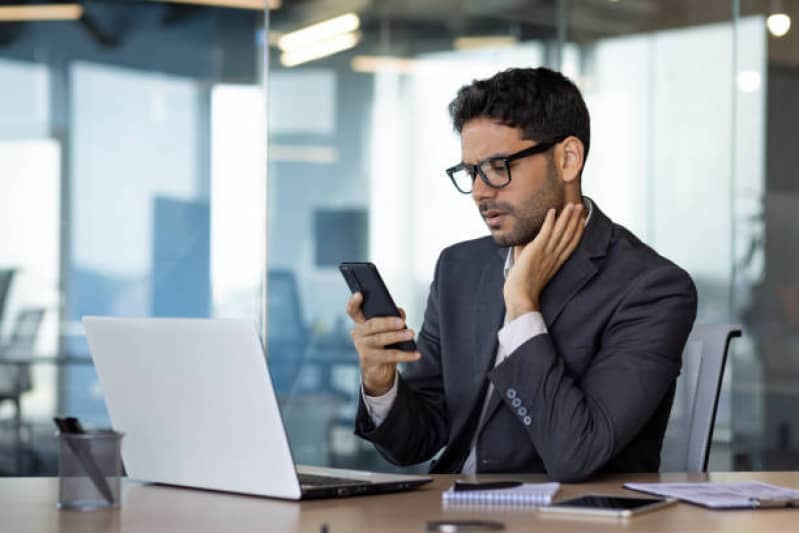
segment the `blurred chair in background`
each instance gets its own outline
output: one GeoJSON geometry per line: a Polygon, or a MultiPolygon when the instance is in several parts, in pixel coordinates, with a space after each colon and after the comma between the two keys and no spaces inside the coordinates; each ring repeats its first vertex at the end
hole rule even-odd
{"type": "Polygon", "coordinates": [[[290,393],[300,371],[308,342],[309,328],[304,324],[298,287],[294,273],[289,270],[276,269],[268,271],[267,280],[268,305],[267,320],[267,353],[269,368],[277,395],[286,395],[290,393]]]}
{"type": "Polygon", "coordinates": [[[0,343],[0,405],[8,401],[13,404],[14,415],[11,421],[11,428],[13,435],[14,454],[17,473],[20,469],[23,420],[21,405],[21,398],[22,394],[32,389],[31,371],[30,364],[24,361],[34,356],[34,349],[40,327],[44,317],[45,309],[40,308],[22,309],[17,315],[13,329],[7,342],[0,343]]]}
{"type": "Polygon", "coordinates": [[[682,370],[676,384],[675,396],[662,447],[660,472],[706,472],[724,370],[731,339],[742,335],[740,326],[724,324],[700,324],[694,326],[684,348],[682,370]]]}
{"type": "Polygon", "coordinates": [[[13,269],[0,269],[0,327],[3,325],[5,305],[8,297],[15,272],[13,269]]]}

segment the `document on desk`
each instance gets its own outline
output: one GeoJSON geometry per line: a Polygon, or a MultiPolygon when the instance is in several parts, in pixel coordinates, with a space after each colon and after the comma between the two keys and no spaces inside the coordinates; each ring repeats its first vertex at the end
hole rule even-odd
{"type": "Polygon", "coordinates": [[[633,490],[673,498],[703,506],[712,509],[737,509],[746,508],[750,509],[782,507],[799,507],[799,490],[792,489],[756,481],[744,482],[706,482],[684,483],[625,483],[624,487],[633,490]]]}

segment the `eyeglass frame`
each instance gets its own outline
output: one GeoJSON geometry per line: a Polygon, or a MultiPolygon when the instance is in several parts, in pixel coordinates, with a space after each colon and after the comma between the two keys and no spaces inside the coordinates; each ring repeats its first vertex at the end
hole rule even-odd
{"type": "Polygon", "coordinates": [[[463,194],[471,194],[474,188],[473,184],[470,190],[465,191],[459,187],[453,173],[463,170],[467,170],[472,177],[472,184],[478,175],[485,184],[494,189],[501,189],[507,186],[511,181],[510,163],[519,159],[546,152],[547,151],[570,136],[570,134],[559,136],[552,140],[539,143],[535,145],[505,156],[495,156],[489,157],[480,161],[475,164],[467,164],[462,162],[445,170],[456,189],[463,194]],[[507,181],[501,185],[495,185],[491,183],[481,168],[485,163],[502,161],[508,176],[507,181]]]}

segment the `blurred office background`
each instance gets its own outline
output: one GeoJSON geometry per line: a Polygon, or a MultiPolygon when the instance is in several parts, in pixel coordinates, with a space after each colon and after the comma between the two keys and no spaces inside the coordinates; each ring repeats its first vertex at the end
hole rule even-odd
{"type": "Polygon", "coordinates": [[[351,433],[360,379],[344,307],[349,292],[335,269],[340,260],[376,262],[413,327],[419,328],[436,257],[445,245],[487,233],[469,197],[456,193],[443,170],[460,159],[459,142],[450,125],[446,106],[461,85],[511,66],[547,66],[565,71],[582,88],[592,114],[593,144],[584,177],[584,189],[607,214],[692,273],[700,294],[699,322],[742,322],[746,336],[735,344],[726,372],[711,456],[711,470],[799,468],[799,309],[799,98],[799,27],[799,0],[437,0],[183,0],[179,2],[113,0],[50,4],[5,0],[0,5],[0,475],[51,475],[55,468],[52,415],[70,413],[97,427],[109,423],[80,322],[82,315],[238,317],[256,321],[264,332],[269,362],[297,462],[391,470],[374,451],[351,433]],[[298,35],[292,32],[326,20],[331,22],[298,35]]]}

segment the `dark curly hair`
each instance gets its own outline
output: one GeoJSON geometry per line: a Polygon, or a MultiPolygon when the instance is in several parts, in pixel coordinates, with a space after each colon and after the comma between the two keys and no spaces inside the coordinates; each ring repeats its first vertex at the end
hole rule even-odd
{"type": "Polygon", "coordinates": [[[573,82],[559,72],[541,67],[537,68],[515,68],[502,71],[488,79],[474,80],[471,84],[463,86],[449,106],[454,128],[460,134],[465,123],[479,117],[493,118],[505,125],[521,129],[524,133],[524,138],[540,142],[566,135],[576,136],[584,144],[584,155],[587,159],[590,142],[590,120],[587,108],[579,90],[573,82]]]}

